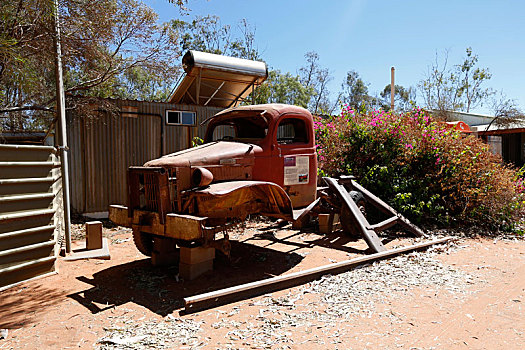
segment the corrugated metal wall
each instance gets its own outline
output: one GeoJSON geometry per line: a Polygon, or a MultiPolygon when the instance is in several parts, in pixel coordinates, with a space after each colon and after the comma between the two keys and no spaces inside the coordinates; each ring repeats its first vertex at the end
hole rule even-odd
{"type": "Polygon", "coordinates": [[[64,228],[63,224],[62,193],[60,171],[60,164],[56,156],[54,147],[41,146],[0,145],[0,291],[25,280],[38,276],[54,273],[56,258],[59,251],[59,237],[63,237],[64,228]]]}
{"type": "Polygon", "coordinates": [[[220,108],[125,100],[111,100],[122,110],[129,111],[116,116],[100,113],[98,118],[91,119],[71,113],[68,117],[68,138],[70,150],[70,174],[72,211],[79,213],[107,212],[109,204],[126,204],[127,199],[126,178],[127,167],[134,165],[141,165],[149,160],[190,147],[192,138],[196,136],[203,138],[206,126],[199,126],[201,122],[219,112],[220,108]],[[166,124],[165,117],[165,110],[196,111],[196,126],[192,127],[166,124]],[[164,145],[161,145],[161,132],[162,128],[164,132],[164,145]]]}
{"type": "Polygon", "coordinates": [[[510,162],[519,167],[523,166],[524,162],[524,153],[525,133],[510,133],[506,134],[502,134],[502,157],[506,162],[510,162]]]}

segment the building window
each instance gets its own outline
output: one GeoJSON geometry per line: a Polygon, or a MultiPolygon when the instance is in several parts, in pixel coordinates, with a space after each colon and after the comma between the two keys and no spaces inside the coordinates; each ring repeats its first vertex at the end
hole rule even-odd
{"type": "Polygon", "coordinates": [[[167,110],[166,113],[166,123],[169,125],[195,125],[196,119],[196,112],[181,111],[167,110]]]}

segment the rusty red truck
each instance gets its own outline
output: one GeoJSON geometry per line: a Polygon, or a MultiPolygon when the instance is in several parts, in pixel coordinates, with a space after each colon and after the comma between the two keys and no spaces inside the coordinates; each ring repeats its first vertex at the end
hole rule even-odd
{"type": "Polygon", "coordinates": [[[202,244],[212,244],[227,251],[227,247],[217,245],[213,236],[220,229],[255,213],[287,220],[294,220],[294,209],[306,207],[316,199],[317,181],[317,161],[312,116],[305,108],[278,104],[263,105],[245,106],[228,109],[205,121],[208,125],[203,145],[173,153],[148,162],[140,167],[131,167],[128,171],[128,207],[110,206],[110,217],[112,221],[133,228],[135,242],[142,253],[150,256],[154,237],[171,238],[181,245],[202,244]]]}
{"type": "Polygon", "coordinates": [[[325,178],[326,187],[318,186],[313,116],[302,107],[280,104],[266,104],[229,108],[206,120],[207,128],[202,145],[163,156],[138,167],[130,167],[128,171],[128,206],[114,205],[110,207],[110,219],[117,224],[132,227],[135,244],[143,254],[151,256],[155,245],[190,248],[199,246],[218,249],[228,255],[230,248],[227,230],[251,214],[259,214],[298,223],[304,222],[308,216],[324,212],[333,216],[341,214],[341,224],[344,231],[361,233],[373,251],[385,250],[375,233],[399,223],[415,234],[422,235],[421,231],[383,202],[358,184],[350,176],[337,180],[325,178]],[[359,203],[364,201],[372,202],[379,210],[394,216],[375,225],[370,225],[363,214],[359,203]]]}

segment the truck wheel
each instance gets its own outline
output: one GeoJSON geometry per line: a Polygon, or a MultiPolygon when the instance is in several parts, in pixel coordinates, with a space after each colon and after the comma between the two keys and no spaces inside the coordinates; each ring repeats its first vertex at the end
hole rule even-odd
{"type": "MultiPolygon", "coordinates": [[[[341,209],[340,218],[341,228],[346,235],[353,237],[361,237],[362,234],[359,227],[357,220],[348,208],[344,204],[341,209]]],[[[352,198],[357,205],[361,212],[366,216],[366,210],[365,205],[366,203],[364,197],[361,192],[355,191],[350,191],[349,193],[352,198]]]]}
{"type": "Polygon", "coordinates": [[[136,246],[139,251],[143,254],[149,257],[151,257],[153,248],[153,240],[152,235],[141,231],[137,229],[133,229],[133,239],[136,246]]]}

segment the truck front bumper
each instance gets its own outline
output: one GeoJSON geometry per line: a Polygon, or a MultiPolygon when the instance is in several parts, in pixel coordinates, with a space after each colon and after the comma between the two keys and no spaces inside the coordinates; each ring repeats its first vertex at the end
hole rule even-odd
{"type": "Polygon", "coordinates": [[[133,210],[133,217],[128,217],[128,207],[119,205],[110,205],[109,210],[109,219],[114,223],[121,226],[128,227],[147,233],[187,241],[195,241],[204,239],[210,237],[205,237],[205,225],[207,218],[173,213],[166,214],[165,224],[162,224],[158,213],[148,211],[138,210],[133,210]]]}

